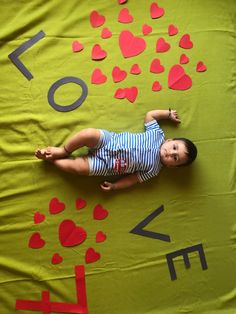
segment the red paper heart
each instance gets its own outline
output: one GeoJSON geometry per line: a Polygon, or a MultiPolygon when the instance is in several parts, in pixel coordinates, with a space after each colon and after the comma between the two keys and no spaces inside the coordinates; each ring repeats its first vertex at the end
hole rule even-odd
{"type": "Polygon", "coordinates": [[[122,70],[117,66],[115,66],[112,71],[112,75],[113,81],[116,82],[114,83],[119,82],[123,80],[127,77],[127,72],[122,70]]]}
{"type": "Polygon", "coordinates": [[[118,1],[119,4],[123,4],[127,2],[127,0],[118,0],[118,1]]]}
{"type": "Polygon", "coordinates": [[[146,24],[145,23],[142,27],[142,31],[144,36],[145,36],[151,33],[152,31],[152,27],[146,24]]]}
{"type": "Polygon", "coordinates": [[[106,234],[101,231],[98,231],[96,235],[96,241],[97,243],[104,242],[105,241],[107,237],[106,234]]]}
{"type": "Polygon", "coordinates": [[[141,73],[141,70],[138,64],[134,64],[131,68],[130,71],[131,74],[137,75],[141,73]]]}
{"type": "Polygon", "coordinates": [[[118,89],[117,89],[114,95],[115,98],[120,99],[124,99],[126,94],[125,91],[125,89],[120,88],[118,89]]]}
{"type": "Polygon", "coordinates": [[[59,264],[63,262],[63,260],[62,256],[61,256],[57,253],[55,253],[52,258],[51,261],[51,263],[55,265],[58,264],[59,264]]]}
{"type": "Polygon", "coordinates": [[[160,91],[162,88],[161,84],[157,81],[155,81],[152,86],[152,91],[160,91]]]}
{"type": "Polygon", "coordinates": [[[179,46],[182,48],[187,49],[191,49],[193,46],[193,44],[191,40],[190,39],[190,35],[188,34],[186,34],[182,36],[179,42],[179,46]]]}
{"type": "Polygon", "coordinates": [[[65,204],[62,202],[61,202],[55,197],[56,198],[52,198],[49,204],[49,210],[50,214],[57,214],[61,212],[65,209],[65,204]]]}
{"type": "Polygon", "coordinates": [[[91,83],[94,84],[102,84],[107,81],[107,77],[102,73],[102,71],[98,68],[94,70],[91,77],[91,83]]]}
{"type": "Polygon", "coordinates": [[[98,261],[101,257],[100,253],[96,252],[93,248],[88,248],[86,252],[85,259],[86,263],[89,264],[87,263],[92,263],[98,261]]]}
{"type": "Polygon", "coordinates": [[[203,72],[207,70],[207,68],[205,64],[201,61],[197,63],[196,70],[198,72],[203,72]]]}
{"type": "Polygon", "coordinates": [[[181,65],[175,65],[170,69],[168,77],[168,87],[174,90],[186,90],[192,87],[192,81],[190,77],[190,76],[187,75],[181,65]]]}
{"type": "Polygon", "coordinates": [[[157,3],[152,3],[150,7],[150,14],[152,19],[154,19],[162,17],[164,15],[165,11],[163,8],[159,7],[157,3]]]}
{"type": "Polygon", "coordinates": [[[126,8],[125,8],[121,9],[121,10],[118,17],[118,21],[121,23],[132,23],[133,21],[133,16],[131,15],[130,14],[129,10],[126,8]]]}
{"type": "Polygon", "coordinates": [[[119,45],[122,53],[125,58],[132,57],[138,55],[144,51],[146,47],[146,43],[143,38],[136,37],[129,31],[126,30],[121,32],[119,38],[119,45]]]}
{"type": "Polygon", "coordinates": [[[159,59],[153,59],[153,60],[150,66],[150,72],[155,73],[160,73],[164,72],[165,69],[164,66],[162,66],[159,59]]]}
{"type": "Polygon", "coordinates": [[[87,204],[87,203],[84,199],[80,198],[77,198],[76,201],[76,209],[80,210],[80,209],[84,208],[87,204]]]}
{"type": "Polygon", "coordinates": [[[105,219],[108,215],[109,214],[107,210],[105,208],[104,209],[102,205],[98,204],[97,204],[94,209],[93,212],[93,218],[97,220],[101,220],[105,219]]]}
{"type": "Polygon", "coordinates": [[[92,52],[92,59],[95,60],[101,60],[106,58],[107,56],[107,55],[106,51],[102,50],[100,45],[99,44],[95,44],[93,47],[92,52]]]}
{"type": "Polygon", "coordinates": [[[129,88],[126,88],[125,91],[126,97],[131,103],[135,102],[136,99],[138,95],[138,91],[137,87],[133,87],[129,88]]]}
{"type": "Polygon", "coordinates": [[[41,234],[38,232],[36,232],[32,234],[29,240],[28,245],[30,248],[34,249],[38,249],[44,247],[45,243],[46,244],[44,240],[41,238],[41,234]]]}
{"type": "Polygon", "coordinates": [[[101,37],[101,38],[106,39],[111,37],[112,36],[112,32],[107,28],[105,28],[102,30],[101,37]]]}
{"type": "Polygon", "coordinates": [[[104,16],[99,14],[98,12],[94,10],[94,11],[91,12],[90,17],[90,22],[92,27],[95,28],[96,28],[104,24],[105,22],[105,18],[104,16]]]}
{"type": "Polygon", "coordinates": [[[169,24],[168,31],[169,36],[173,36],[177,34],[178,32],[178,28],[172,24],[170,26],[169,24]]]}
{"type": "Polygon", "coordinates": [[[79,41],[73,41],[72,46],[73,53],[74,52],[79,52],[84,49],[83,43],[82,45],[79,41]]]}
{"type": "Polygon", "coordinates": [[[34,215],[34,223],[37,224],[38,224],[44,221],[45,219],[45,215],[41,214],[40,212],[36,212],[34,215]]]}
{"type": "Polygon", "coordinates": [[[189,62],[189,58],[184,54],[183,53],[180,57],[180,63],[183,64],[187,64],[189,62]]]}
{"type": "Polygon", "coordinates": [[[156,43],[156,52],[165,52],[169,50],[170,48],[170,44],[166,42],[164,38],[159,38],[156,43]]]}
{"type": "Polygon", "coordinates": [[[78,245],[82,243],[86,240],[87,236],[87,234],[85,230],[81,227],[76,226],[76,224],[71,220],[65,220],[63,221],[62,221],[59,227],[59,238],[61,245],[65,247],[69,247],[78,245]]]}

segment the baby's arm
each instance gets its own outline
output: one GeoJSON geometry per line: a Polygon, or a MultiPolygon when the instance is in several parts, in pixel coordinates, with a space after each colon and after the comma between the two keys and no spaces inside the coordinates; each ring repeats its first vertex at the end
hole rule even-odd
{"type": "Polygon", "coordinates": [[[117,190],[127,188],[132,186],[138,182],[139,182],[139,180],[136,174],[134,173],[135,174],[131,174],[124,177],[115,182],[112,183],[107,181],[104,182],[100,185],[103,190],[106,191],[117,190]]]}
{"type": "Polygon", "coordinates": [[[176,110],[172,110],[170,109],[168,110],[154,110],[147,112],[146,116],[145,117],[145,123],[149,122],[153,120],[156,120],[169,119],[175,122],[179,123],[181,122],[178,116],[178,114],[176,110]]]}

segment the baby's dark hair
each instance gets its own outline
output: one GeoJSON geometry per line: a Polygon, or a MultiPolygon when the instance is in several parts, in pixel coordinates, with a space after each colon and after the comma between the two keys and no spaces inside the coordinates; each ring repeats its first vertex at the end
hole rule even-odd
{"type": "Polygon", "coordinates": [[[187,152],[187,157],[188,157],[187,161],[183,164],[180,166],[186,166],[190,164],[196,159],[197,155],[197,148],[194,143],[190,140],[185,138],[175,138],[172,140],[179,140],[183,142],[186,148],[187,152]]]}

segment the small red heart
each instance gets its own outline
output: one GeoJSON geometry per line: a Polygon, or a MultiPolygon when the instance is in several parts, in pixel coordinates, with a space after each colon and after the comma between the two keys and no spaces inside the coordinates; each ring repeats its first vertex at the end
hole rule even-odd
{"type": "Polygon", "coordinates": [[[157,3],[152,3],[150,7],[150,14],[152,19],[154,19],[162,17],[164,15],[165,11],[163,8],[159,7],[157,3]]]}
{"type": "Polygon", "coordinates": [[[188,34],[186,34],[182,36],[179,42],[179,46],[182,48],[187,49],[191,49],[193,46],[193,44],[190,38],[190,35],[188,34]]]}
{"type": "Polygon", "coordinates": [[[34,215],[34,223],[37,224],[38,224],[44,221],[45,219],[45,215],[41,214],[40,212],[36,212],[34,215]]]}
{"type": "Polygon", "coordinates": [[[137,87],[133,87],[129,88],[125,88],[125,93],[126,97],[131,103],[135,102],[136,99],[138,95],[138,91],[137,87]]]}
{"type": "Polygon", "coordinates": [[[156,52],[165,52],[169,50],[170,48],[170,44],[166,42],[164,38],[159,38],[156,43],[156,52]]]}
{"type": "Polygon", "coordinates": [[[137,75],[141,73],[141,70],[138,64],[134,64],[131,68],[130,71],[131,74],[137,75]]]}
{"type": "Polygon", "coordinates": [[[121,10],[118,17],[118,22],[123,23],[132,23],[133,21],[133,16],[132,16],[127,8],[125,8],[121,9],[121,10]]]}
{"type": "Polygon", "coordinates": [[[152,91],[160,91],[162,88],[161,84],[157,81],[155,81],[152,86],[152,91]]]}
{"type": "Polygon", "coordinates": [[[183,64],[187,64],[189,62],[189,58],[184,54],[183,53],[180,57],[180,63],[183,64]]]}
{"type": "Polygon", "coordinates": [[[116,82],[114,83],[119,82],[123,80],[127,77],[127,72],[122,70],[117,66],[115,66],[112,71],[112,75],[113,81],[116,82]]]}
{"type": "Polygon", "coordinates": [[[106,234],[101,231],[98,231],[96,235],[96,241],[97,243],[104,242],[105,241],[107,237],[106,234]]]}
{"type": "Polygon", "coordinates": [[[46,244],[44,240],[41,238],[41,234],[38,232],[36,232],[32,234],[29,240],[28,245],[30,248],[34,249],[38,249],[44,247],[45,243],[46,244]]]}
{"type": "Polygon", "coordinates": [[[101,35],[101,38],[106,39],[111,37],[112,36],[112,32],[107,28],[103,28],[101,35]]]}
{"type": "Polygon", "coordinates": [[[164,72],[165,69],[164,66],[162,66],[159,59],[153,59],[153,60],[150,66],[150,72],[155,73],[160,73],[164,72]]]}
{"type": "Polygon", "coordinates": [[[93,72],[91,78],[91,83],[94,84],[102,84],[106,82],[107,80],[107,78],[102,72],[99,68],[96,68],[93,72]]]}
{"type": "Polygon", "coordinates": [[[100,253],[96,252],[93,248],[88,248],[86,252],[85,259],[86,263],[89,264],[87,263],[92,263],[98,261],[101,257],[100,253]]]}
{"type": "Polygon", "coordinates": [[[55,253],[52,258],[51,261],[51,263],[55,265],[58,264],[59,264],[63,262],[63,260],[62,256],[61,256],[57,253],[55,253]]]}
{"type": "Polygon", "coordinates": [[[151,33],[152,31],[152,27],[146,24],[145,23],[142,27],[142,31],[144,36],[145,36],[151,33]]]}
{"type": "Polygon", "coordinates": [[[49,204],[49,210],[50,214],[57,214],[61,212],[65,209],[65,205],[64,203],[59,201],[55,196],[54,198],[52,198],[49,204]]]}
{"type": "Polygon", "coordinates": [[[120,99],[124,99],[126,94],[125,91],[125,89],[120,88],[118,89],[117,89],[114,95],[115,98],[120,99]]]}
{"type": "Polygon", "coordinates": [[[118,0],[118,1],[119,4],[123,4],[127,2],[127,0],[118,0]]]}
{"type": "Polygon", "coordinates": [[[169,36],[173,36],[177,34],[178,32],[178,28],[172,24],[170,26],[169,24],[168,31],[169,36]]]}
{"type": "Polygon", "coordinates": [[[136,37],[129,31],[125,30],[120,33],[119,40],[119,45],[122,53],[125,58],[136,56],[143,52],[145,50],[146,46],[146,42],[142,38],[136,37]]]}
{"type": "Polygon", "coordinates": [[[104,209],[102,205],[98,204],[94,207],[93,214],[93,218],[96,220],[101,220],[105,219],[108,215],[109,214],[107,210],[105,208],[104,209]]]}
{"type": "Polygon", "coordinates": [[[86,200],[85,200],[81,198],[77,198],[76,201],[76,209],[79,209],[77,210],[84,208],[87,204],[86,200]]]}
{"type": "Polygon", "coordinates": [[[76,224],[71,220],[66,220],[62,221],[59,227],[59,239],[62,246],[67,247],[75,246],[80,244],[86,240],[87,236],[87,234],[85,230],[81,227],[76,226],[76,224]]]}
{"type": "Polygon", "coordinates": [[[90,22],[92,27],[95,28],[96,28],[104,24],[105,22],[105,18],[104,16],[99,14],[98,12],[94,10],[94,11],[91,12],[90,17],[90,22]]]}
{"type": "Polygon", "coordinates": [[[106,58],[107,56],[107,55],[106,51],[102,50],[100,45],[99,44],[95,44],[93,47],[92,52],[92,59],[95,60],[101,60],[106,58]]]}
{"type": "Polygon", "coordinates": [[[205,72],[207,69],[206,65],[201,61],[197,63],[196,70],[198,72],[205,72]]]}
{"type": "Polygon", "coordinates": [[[177,90],[186,90],[192,87],[192,81],[190,77],[190,76],[187,75],[181,65],[175,65],[170,69],[168,77],[168,85],[170,89],[177,90]]]}
{"type": "Polygon", "coordinates": [[[83,43],[82,45],[79,41],[73,41],[72,46],[73,53],[74,52],[79,52],[84,49],[83,43]]]}

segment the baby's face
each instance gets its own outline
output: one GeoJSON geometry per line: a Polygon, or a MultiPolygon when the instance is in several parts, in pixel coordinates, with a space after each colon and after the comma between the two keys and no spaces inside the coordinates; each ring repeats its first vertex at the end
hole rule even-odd
{"type": "Polygon", "coordinates": [[[183,141],[179,140],[176,140],[168,139],[161,145],[160,152],[160,158],[163,165],[169,167],[173,167],[182,165],[186,163],[188,159],[186,147],[183,141]]]}

